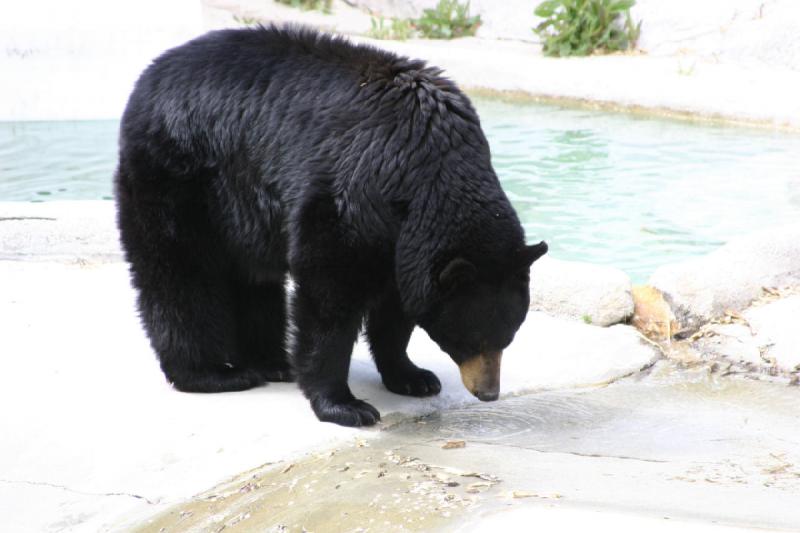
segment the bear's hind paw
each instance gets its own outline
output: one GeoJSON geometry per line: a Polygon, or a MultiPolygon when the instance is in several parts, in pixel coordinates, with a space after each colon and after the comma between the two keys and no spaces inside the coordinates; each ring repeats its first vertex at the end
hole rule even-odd
{"type": "Polygon", "coordinates": [[[226,366],[212,369],[205,369],[198,371],[165,372],[167,378],[174,388],[182,392],[199,393],[214,393],[244,391],[264,384],[265,380],[264,376],[254,370],[237,368],[226,366]]]}

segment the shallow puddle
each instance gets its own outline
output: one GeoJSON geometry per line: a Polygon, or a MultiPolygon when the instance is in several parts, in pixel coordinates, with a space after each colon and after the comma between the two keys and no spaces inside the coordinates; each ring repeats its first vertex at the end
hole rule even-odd
{"type": "Polygon", "coordinates": [[[233,530],[318,531],[428,531],[476,527],[485,518],[518,506],[535,505],[612,510],[645,516],[778,529],[800,528],[800,389],[780,383],[721,377],[707,371],[677,372],[663,364],[658,365],[649,376],[640,376],[602,388],[539,393],[448,411],[383,428],[377,438],[249,472],[172,509],[142,526],[141,531],[210,531],[233,530]]]}

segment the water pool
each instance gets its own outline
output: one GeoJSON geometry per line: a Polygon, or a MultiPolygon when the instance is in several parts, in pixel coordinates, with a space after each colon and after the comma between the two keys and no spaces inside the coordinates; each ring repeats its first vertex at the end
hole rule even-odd
{"type": "Polygon", "coordinates": [[[551,106],[525,106],[479,101],[479,108],[492,149],[494,165],[519,213],[530,239],[546,238],[555,257],[622,267],[637,282],[644,281],[658,266],[692,256],[707,253],[737,235],[762,228],[800,220],[800,136],[750,129],[702,125],[619,114],[567,109],[551,106]]]}
{"type": "MultiPolygon", "coordinates": [[[[622,268],[640,283],[659,265],[708,252],[736,235],[769,226],[800,220],[800,136],[756,130],[705,125],[543,105],[524,105],[479,99],[475,101],[492,148],[494,165],[522,220],[530,240],[547,239],[554,257],[612,265],[622,268]]],[[[0,123],[0,200],[38,201],[61,199],[111,199],[111,178],[116,160],[117,121],[0,123]]]]}
{"type": "Polygon", "coordinates": [[[91,200],[112,199],[112,177],[116,163],[117,149],[118,121],[61,121],[55,122],[33,121],[29,122],[0,122],[0,201],[91,200]]]}

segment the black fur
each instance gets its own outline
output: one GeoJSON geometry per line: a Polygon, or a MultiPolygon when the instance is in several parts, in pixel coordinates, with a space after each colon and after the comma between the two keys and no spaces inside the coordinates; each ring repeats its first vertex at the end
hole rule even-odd
{"type": "Polygon", "coordinates": [[[347,425],[373,425],[380,415],[372,406],[354,398],[346,384],[351,350],[363,323],[378,368],[389,391],[419,396],[439,393],[437,376],[412,364],[405,351],[413,326],[420,325],[457,363],[486,350],[505,348],[524,319],[528,305],[528,266],[546,247],[525,247],[522,228],[491,167],[489,148],[471,103],[440,71],[416,61],[295,26],[215,31],[163,54],[142,74],[129,100],[121,125],[119,167],[115,178],[119,230],[139,299],[141,318],[166,376],[178,390],[199,392],[240,391],[269,381],[290,379],[290,366],[319,419],[347,425]],[[288,272],[296,285],[291,307],[295,331],[291,358],[287,358],[285,287],[288,272]]]}

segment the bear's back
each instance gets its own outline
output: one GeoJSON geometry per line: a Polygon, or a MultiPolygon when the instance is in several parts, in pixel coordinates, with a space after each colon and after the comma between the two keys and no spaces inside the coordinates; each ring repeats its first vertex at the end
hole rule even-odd
{"type": "MultiPolygon", "coordinates": [[[[159,65],[173,69],[186,67],[189,74],[195,74],[199,65],[215,65],[227,73],[238,72],[242,77],[252,73],[253,68],[262,69],[288,61],[294,71],[302,72],[302,67],[314,66],[318,68],[333,67],[340,69],[341,73],[362,71],[365,67],[390,68],[400,58],[389,52],[380,50],[371,46],[354,44],[342,37],[319,32],[311,28],[295,25],[278,26],[272,25],[241,29],[229,29],[213,31],[166,52],[153,62],[153,66],[158,70],[159,65]]],[[[159,70],[158,75],[164,75],[163,71],[159,70]]]]}
{"type": "MultiPolygon", "coordinates": [[[[276,143],[296,143],[298,135],[311,136],[318,133],[318,141],[331,134],[331,124],[347,128],[375,111],[374,101],[364,106],[363,88],[365,83],[377,82],[379,92],[391,87],[406,74],[429,71],[423,61],[406,59],[370,46],[353,44],[344,38],[330,35],[305,27],[288,25],[214,31],[165,52],[142,73],[129,100],[121,125],[121,146],[131,139],[155,141],[141,144],[166,149],[164,154],[149,154],[157,160],[181,159],[181,165],[191,165],[194,160],[206,167],[218,164],[220,155],[240,155],[237,145],[247,144],[251,153],[255,147],[277,149],[276,143]]],[[[397,108],[397,116],[409,116],[409,111],[397,108]]]]}
{"type": "Polygon", "coordinates": [[[223,211],[252,203],[251,190],[270,198],[255,205],[268,205],[275,198],[286,208],[309,191],[325,191],[335,198],[340,210],[368,225],[372,222],[364,207],[385,202],[402,218],[414,199],[451,197],[454,189],[477,192],[482,198],[503,197],[490,163],[488,145],[469,99],[434,66],[302,27],[291,26],[215,31],[164,53],[140,76],[121,123],[120,167],[129,170],[120,179],[154,189],[154,196],[189,190],[182,185],[191,182],[205,189],[197,194],[223,211]]]}

